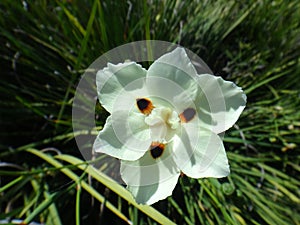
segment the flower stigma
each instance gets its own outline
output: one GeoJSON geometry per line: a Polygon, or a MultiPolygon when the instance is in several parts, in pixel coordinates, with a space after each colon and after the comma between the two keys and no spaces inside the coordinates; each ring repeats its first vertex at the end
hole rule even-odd
{"type": "Polygon", "coordinates": [[[177,113],[168,107],[163,107],[159,106],[161,107],[153,107],[153,109],[150,114],[145,117],[145,122],[149,127],[151,131],[152,144],[150,146],[149,150],[152,157],[152,158],[157,159],[162,156],[163,153],[166,145],[170,142],[177,130],[180,124],[180,119],[177,113]]]}
{"type": "Polygon", "coordinates": [[[137,102],[137,106],[141,113],[146,115],[144,122],[148,125],[151,132],[152,143],[149,149],[152,157],[156,159],[162,155],[166,144],[171,141],[172,138],[176,132],[180,124],[180,117],[177,112],[176,112],[169,107],[162,106],[154,107],[150,99],[144,98],[139,98],[135,101],[137,102]]]}
{"type": "Polygon", "coordinates": [[[159,158],[163,153],[166,144],[171,141],[174,135],[179,127],[181,123],[186,123],[190,121],[194,118],[196,114],[196,110],[192,108],[186,108],[183,112],[179,114],[175,111],[168,107],[154,107],[150,99],[144,98],[138,98],[136,101],[138,109],[144,114],[146,115],[145,122],[149,127],[152,132],[151,133],[152,139],[153,141],[149,149],[151,156],[155,159],[159,158]]]}

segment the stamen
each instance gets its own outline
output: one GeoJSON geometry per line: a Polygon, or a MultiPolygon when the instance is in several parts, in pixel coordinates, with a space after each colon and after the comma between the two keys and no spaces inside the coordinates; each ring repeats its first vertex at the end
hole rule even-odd
{"type": "Polygon", "coordinates": [[[149,99],[143,98],[138,98],[136,101],[138,109],[143,113],[143,114],[148,115],[150,114],[154,107],[152,103],[149,99]]]}

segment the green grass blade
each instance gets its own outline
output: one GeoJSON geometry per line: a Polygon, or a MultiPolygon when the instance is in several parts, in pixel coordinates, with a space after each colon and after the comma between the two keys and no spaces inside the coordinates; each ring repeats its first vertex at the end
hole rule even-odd
{"type": "Polygon", "coordinates": [[[2,187],[0,187],[0,194],[6,190],[10,188],[22,180],[23,180],[23,176],[19,176],[19,177],[13,180],[7,184],[2,187]]]}
{"type": "Polygon", "coordinates": [[[79,168],[85,171],[95,179],[110,189],[123,198],[131,204],[137,208],[156,221],[163,224],[174,224],[173,222],[156,210],[152,207],[147,205],[141,205],[136,203],[129,191],[126,190],[126,189],[103,173],[97,170],[92,166],[88,164],[84,165],[84,161],[69,155],[57,155],[55,158],[66,161],[67,162],[74,165],[78,165],[78,169],[79,168]]]}
{"type": "MultiPolygon", "coordinates": [[[[50,164],[58,168],[61,168],[61,172],[63,173],[76,182],[81,179],[77,176],[77,175],[70,170],[65,168],[64,167],[63,165],[52,157],[42,152],[35,149],[27,149],[27,151],[43,159],[50,164]]],[[[125,215],[116,208],[109,202],[104,200],[106,199],[101,195],[92,187],[82,180],[81,183],[82,187],[103,204],[105,202],[107,208],[110,210],[120,218],[129,224],[130,224],[130,222],[125,215]]],[[[43,206],[48,206],[46,201],[43,206]]],[[[87,166],[83,165],[84,169],[87,166]]]]}

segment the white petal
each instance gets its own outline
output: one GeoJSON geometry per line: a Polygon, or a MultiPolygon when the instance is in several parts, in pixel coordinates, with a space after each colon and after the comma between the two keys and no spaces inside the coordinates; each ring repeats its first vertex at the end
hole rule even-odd
{"type": "Polygon", "coordinates": [[[130,186],[130,184],[127,188],[132,194],[135,198],[136,202],[140,204],[145,204],[150,205],[155,203],[160,200],[167,198],[169,196],[171,196],[174,189],[178,181],[178,179],[179,175],[174,176],[167,180],[163,182],[145,186],[130,186]]]}
{"type": "Polygon", "coordinates": [[[199,92],[195,103],[198,107],[197,109],[199,118],[203,123],[202,126],[206,127],[216,133],[221,133],[233,126],[239,117],[241,113],[245,107],[246,103],[246,96],[243,92],[241,88],[236,86],[234,83],[224,80],[220,77],[215,76],[207,74],[203,74],[198,77],[199,92]]]}
{"type": "Polygon", "coordinates": [[[144,120],[145,116],[141,113],[122,111],[116,111],[110,116],[109,116],[103,129],[99,134],[94,143],[94,148],[96,152],[105,153],[113,157],[126,160],[135,160],[143,156],[148,149],[151,143],[150,131],[149,126],[145,124],[144,120]]]}
{"type": "Polygon", "coordinates": [[[223,177],[227,176],[230,172],[225,150],[221,138],[216,134],[210,131],[203,128],[199,128],[198,123],[188,123],[183,125],[182,131],[180,135],[176,135],[173,140],[174,158],[176,163],[183,173],[190,177],[194,178],[211,177],[223,177]]]}
{"type": "Polygon", "coordinates": [[[150,150],[145,153],[143,157],[135,161],[121,161],[121,168],[120,170],[122,178],[127,185],[138,202],[143,203],[151,204],[157,201],[165,198],[169,196],[172,192],[177,182],[180,172],[175,163],[172,156],[170,147],[166,145],[165,149],[160,157],[154,159],[151,155],[150,150]]]}
{"type": "Polygon", "coordinates": [[[144,84],[144,79],[146,75],[146,70],[139,65],[134,62],[128,62],[124,63],[120,63],[115,65],[108,63],[108,66],[103,69],[98,71],[96,77],[97,90],[99,99],[102,105],[108,112],[112,112],[113,106],[118,99],[122,90],[129,91],[127,92],[134,90],[142,88],[144,84]],[[131,84],[134,83],[134,85],[131,84]]]}
{"type": "Polygon", "coordinates": [[[146,84],[148,90],[151,95],[158,97],[162,99],[171,104],[175,104],[174,108],[180,107],[180,104],[176,104],[175,98],[186,99],[182,102],[193,102],[196,96],[197,92],[196,70],[195,69],[183,48],[176,48],[175,50],[162,56],[153,63],[149,68],[147,73],[146,84]]]}
{"type": "Polygon", "coordinates": [[[163,75],[163,76],[173,80],[177,83],[181,85],[182,79],[188,79],[185,81],[189,81],[191,77],[195,77],[197,74],[195,68],[188,57],[184,48],[179,47],[169,53],[165,54],[156,60],[155,61],[150,67],[148,71],[149,72],[148,75],[153,76],[159,76],[163,75]],[[161,65],[166,66],[164,65],[169,65],[169,67],[165,68],[163,68],[163,71],[160,71],[161,67],[160,68],[161,65]],[[184,74],[178,73],[176,72],[180,71],[184,72],[184,74]],[[160,75],[156,73],[160,73],[162,75],[160,75]],[[184,78],[180,77],[184,75],[184,78]]]}

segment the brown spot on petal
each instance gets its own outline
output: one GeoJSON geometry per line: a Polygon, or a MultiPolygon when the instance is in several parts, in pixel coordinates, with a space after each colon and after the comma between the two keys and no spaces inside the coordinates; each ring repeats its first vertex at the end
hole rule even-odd
{"type": "Polygon", "coordinates": [[[188,108],[184,110],[179,116],[182,123],[186,123],[192,120],[196,114],[196,110],[192,108],[188,108]]]}
{"type": "Polygon", "coordinates": [[[143,114],[148,115],[150,114],[154,107],[152,103],[149,99],[145,98],[138,98],[136,101],[138,109],[143,113],[143,114]]]}
{"type": "Polygon", "coordinates": [[[150,147],[150,153],[153,158],[156,159],[162,155],[165,148],[165,144],[164,144],[157,142],[153,142],[150,147]]]}

